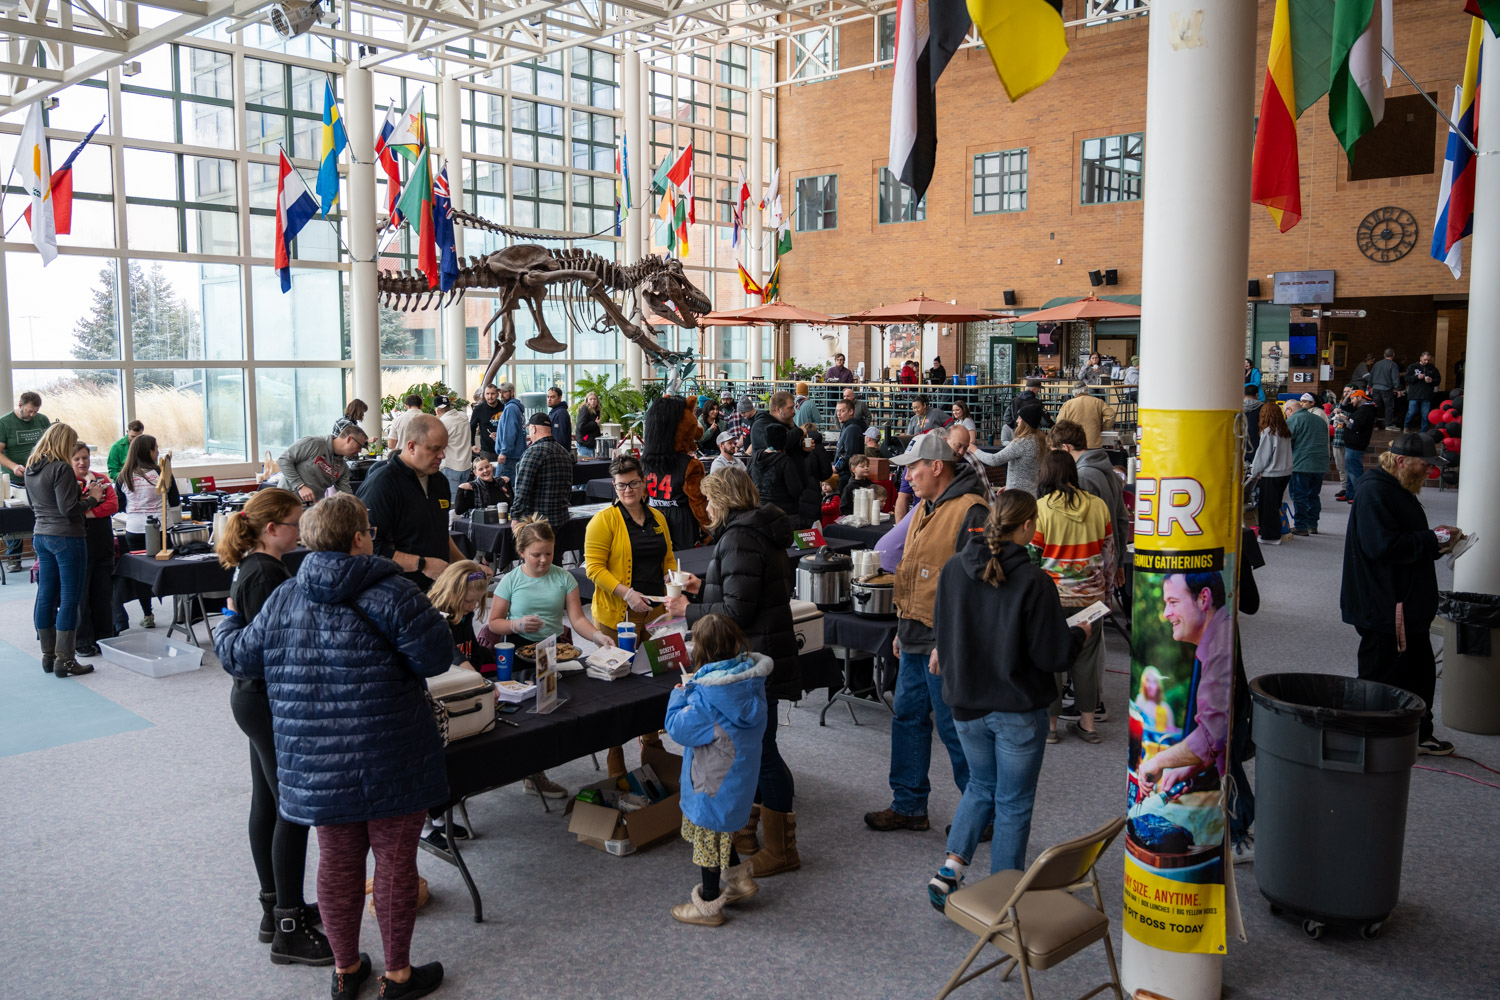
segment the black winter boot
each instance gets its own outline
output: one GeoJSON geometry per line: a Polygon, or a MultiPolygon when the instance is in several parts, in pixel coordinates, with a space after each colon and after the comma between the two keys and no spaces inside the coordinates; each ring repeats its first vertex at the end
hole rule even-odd
{"type": "Polygon", "coordinates": [[[263,913],[259,930],[259,942],[264,943],[270,943],[273,939],[276,925],[273,912],[277,901],[276,892],[261,892],[258,897],[263,908],[263,913]]]}
{"type": "Polygon", "coordinates": [[[316,966],[325,966],[334,964],[333,952],[325,936],[314,929],[304,907],[299,906],[285,909],[278,907],[274,908],[275,928],[271,945],[270,959],[275,964],[290,964],[295,963],[316,966]]]}
{"type": "Polygon", "coordinates": [[[46,673],[53,673],[56,659],[55,649],[56,645],[56,629],[39,629],[38,634],[42,656],[42,667],[46,673]]]}
{"type": "Polygon", "coordinates": [[[56,634],[56,661],[53,668],[54,676],[62,678],[90,673],[95,669],[91,664],[79,664],[75,658],[75,646],[76,632],[72,630],[58,630],[56,634]]]}

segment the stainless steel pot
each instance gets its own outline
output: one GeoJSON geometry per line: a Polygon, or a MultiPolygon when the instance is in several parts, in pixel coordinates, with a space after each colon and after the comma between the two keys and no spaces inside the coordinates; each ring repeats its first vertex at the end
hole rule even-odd
{"type": "Polygon", "coordinates": [[[872,584],[860,582],[851,583],[850,593],[854,614],[875,619],[893,619],[897,616],[894,604],[894,587],[890,584],[872,584]]]}
{"type": "Polygon", "coordinates": [[[847,556],[822,549],[805,556],[799,561],[796,573],[796,591],[798,599],[811,602],[821,610],[849,610],[851,562],[847,556]]]}
{"type": "Polygon", "coordinates": [[[206,544],[210,541],[212,530],[212,523],[191,523],[185,522],[169,527],[166,532],[167,547],[176,549],[193,542],[202,542],[206,544]]]}
{"type": "Polygon", "coordinates": [[[226,505],[230,512],[235,512],[242,511],[255,494],[251,493],[240,493],[238,494],[231,494],[226,497],[226,505]]]}

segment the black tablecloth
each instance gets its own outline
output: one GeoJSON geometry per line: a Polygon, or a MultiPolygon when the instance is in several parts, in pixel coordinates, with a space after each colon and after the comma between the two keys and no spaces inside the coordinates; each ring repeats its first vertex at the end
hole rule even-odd
{"type": "Polygon", "coordinates": [[[822,530],[826,539],[842,539],[856,541],[859,548],[873,548],[880,539],[893,528],[895,523],[894,519],[876,526],[864,526],[858,527],[834,523],[823,526],[822,530]]]}
{"type": "MultiPolygon", "coordinates": [[[[702,576],[712,560],[713,546],[710,545],[676,552],[680,569],[702,576]]],[[[858,543],[845,539],[827,539],[829,549],[836,552],[846,552],[859,547],[858,543]]],[[[788,553],[794,563],[804,555],[817,550],[804,550],[789,548],[788,553]]]]}
{"type": "MultiPolygon", "coordinates": [[[[233,571],[221,567],[215,555],[209,554],[160,560],[140,554],[129,553],[118,558],[115,564],[115,576],[148,585],[156,596],[163,597],[229,591],[233,571]]],[[[282,560],[295,571],[308,553],[307,549],[299,548],[286,554],[282,560]]]]}
{"type": "Polygon", "coordinates": [[[0,534],[22,534],[31,532],[34,527],[34,514],[30,506],[22,506],[10,507],[0,507],[0,534]]]}
{"type": "Polygon", "coordinates": [[[585,491],[588,498],[593,501],[612,501],[616,498],[612,479],[607,477],[602,479],[595,479],[588,481],[585,487],[585,491]]]}
{"type": "MultiPolygon", "coordinates": [[[[609,459],[577,460],[573,467],[573,483],[578,484],[586,484],[599,479],[608,480],[609,475],[608,470],[610,463],[609,459]]],[[[612,498],[613,492],[611,487],[608,497],[612,498]]]]}
{"type": "MultiPolygon", "coordinates": [[[[474,550],[492,555],[497,566],[507,566],[519,557],[514,544],[514,534],[511,522],[491,524],[473,522],[468,517],[458,517],[453,520],[454,535],[463,537],[474,550]]],[[[582,551],[588,523],[593,515],[576,515],[571,517],[558,534],[556,548],[558,554],[565,551],[582,551]]]]}
{"type": "Polygon", "coordinates": [[[559,693],[568,700],[548,716],[529,715],[534,699],[518,711],[501,717],[517,724],[498,723],[492,731],[450,745],[446,750],[447,772],[452,803],[495,787],[518,781],[530,775],[629,741],[662,727],[671,690],[681,677],[674,672],[657,677],[634,675],[612,682],[596,680],[581,674],[560,678],[559,693]]]}

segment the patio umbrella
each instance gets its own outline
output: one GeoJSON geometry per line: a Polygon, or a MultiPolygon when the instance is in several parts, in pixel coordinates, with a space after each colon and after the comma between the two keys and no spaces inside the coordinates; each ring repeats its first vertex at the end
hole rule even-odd
{"type": "Polygon", "coordinates": [[[888,325],[915,324],[919,325],[931,322],[955,324],[991,320],[1007,321],[1017,319],[1013,315],[936,300],[920,295],[904,302],[880,306],[840,317],[840,321],[852,324],[874,325],[880,328],[882,337],[882,359],[885,354],[885,332],[888,325]]]}
{"type": "Polygon", "coordinates": [[[782,302],[778,301],[737,310],[728,310],[710,315],[732,318],[738,323],[748,324],[763,323],[777,324],[790,323],[801,323],[819,325],[826,325],[846,322],[823,313],[782,302]]]}
{"type": "Polygon", "coordinates": [[[1139,318],[1141,314],[1141,306],[1107,300],[1101,300],[1092,294],[1076,301],[1026,314],[1019,318],[1024,322],[1049,323],[1077,322],[1088,324],[1088,342],[1091,348],[1095,341],[1095,324],[1100,319],[1123,318],[1139,318]]]}

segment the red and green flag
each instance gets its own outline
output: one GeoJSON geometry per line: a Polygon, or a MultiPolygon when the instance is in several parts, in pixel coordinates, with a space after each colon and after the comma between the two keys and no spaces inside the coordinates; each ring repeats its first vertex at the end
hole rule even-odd
{"type": "Polygon", "coordinates": [[[434,197],[428,150],[422,146],[397,204],[398,209],[412,227],[418,246],[418,266],[426,277],[430,288],[435,289],[439,286],[439,273],[435,224],[433,215],[434,197]]]}
{"type": "Polygon", "coordinates": [[[1252,168],[1252,203],[1266,205],[1280,232],[1287,232],[1302,218],[1296,120],[1328,91],[1333,6],[1325,0],[1276,0],[1274,17],[1252,168]]]}
{"type": "Polygon", "coordinates": [[[1496,35],[1500,37],[1500,0],[1467,0],[1465,9],[1467,13],[1485,20],[1496,35]]]}
{"type": "Polygon", "coordinates": [[[1384,113],[1385,84],[1383,73],[1382,39],[1384,32],[1384,18],[1388,12],[1382,0],[1340,0],[1333,6],[1332,49],[1329,115],[1331,126],[1347,153],[1351,152],[1357,140],[1380,123],[1384,113]]]}

